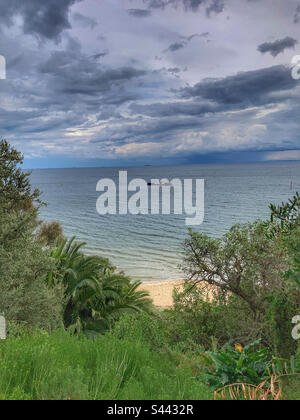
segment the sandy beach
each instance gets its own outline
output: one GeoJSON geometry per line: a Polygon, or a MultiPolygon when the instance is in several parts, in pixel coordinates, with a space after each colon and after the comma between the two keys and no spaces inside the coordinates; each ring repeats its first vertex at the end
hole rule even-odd
{"type": "Polygon", "coordinates": [[[177,281],[162,282],[154,283],[145,283],[140,286],[140,289],[149,292],[151,298],[155,306],[163,308],[171,308],[173,305],[173,292],[174,288],[182,288],[184,281],[177,281]]]}

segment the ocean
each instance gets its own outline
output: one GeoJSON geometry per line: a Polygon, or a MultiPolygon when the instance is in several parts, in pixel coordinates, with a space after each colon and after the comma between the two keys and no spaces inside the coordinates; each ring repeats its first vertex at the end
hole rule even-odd
{"type": "Polygon", "coordinates": [[[182,260],[182,246],[188,233],[188,228],[185,223],[186,215],[112,215],[100,216],[96,210],[96,202],[100,194],[96,189],[97,182],[103,178],[110,178],[118,182],[119,171],[128,171],[128,179],[141,178],[148,182],[154,179],[205,179],[205,218],[203,224],[192,229],[217,237],[222,236],[232,225],[267,218],[269,214],[269,204],[288,200],[296,191],[300,191],[300,162],[274,162],[268,163],[199,165],[152,167],[50,169],[32,170],[31,183],[42,191],[42,199],[49,205],[41,210],[41,219],[48,221],[57,220],[62,224],[66,237],[76,236],[78,241],[86,241],[85,253],[96,254],[109,258],[117,268],[133,278],[145,282],[155,282],[182,279],[183,275],[179,267],[182,260]]]}

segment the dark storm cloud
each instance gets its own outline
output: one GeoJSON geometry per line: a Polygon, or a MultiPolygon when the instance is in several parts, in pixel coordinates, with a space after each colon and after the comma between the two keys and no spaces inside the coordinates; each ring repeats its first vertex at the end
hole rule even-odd
{"type": "MultiPolygon", "coordinates": [[[[1,53],[7,57],[9,77],[1,86],[0,125],[0,138],[7,136],[13,142],[19,142],[25,154],[46,156],[51,153],[61,155],[99,157],[104,159],[151,154],[152,145],[162,145],[164,149],[156,148],[160,156],[173,156],[178,153],[191,155],[219,150],[225,150],[294,147],[299,143],[300,83],[292,79],[290,69],[282,66],[252,70],[265,66],[265,58],[255,51],[262,40],[282,38],[282,29],[288,34],[297,1],[274,24],[266,25],[262,12],[269,9],[272,0],[245,0],[233,10],[237,0],[152,0],[128,1],[119,8],[116,2],[95,0],[94,15],[87,0],[77,7],[71,8],[78,0],[0,0],[0,24],[14,24],[13,17],[18,16],[17,26],[2,33],[3,37],[0,41],[1,53]],[[63,40],[59,46],[48,42],[41,50],[37,42],[20,34],[19,27],[21,21],[25,32],[37,35],[42,39],[63,40]],[[225,11],[227,6],[231,18],[230,25],[224,19],[215,29],[212,17],[225,11]],[[96,27],[98,21],[101,25],[101,34],[93,36],[90,30],[96,27]],[[152,59],[163,50],[169,54],[160,57],[160,64],[152,59]],[[137,36],[135,23],[142,23],[144,27],[137,36]],[[207,46],[208,33],[208,29],[215,43],[207,46]],[[236,35],[242,26],[244,30],[243,40],[236,35]],[[163,17],[159,16],[164,8],[168,9],[163,17]],[[185,27],[189,30],[183,34],[191,36],[180,36],[185,27]],[[72,23],[73,29],[62,34],[72,23]],[[253,25],[260,16],[254,32],[253,25]],[[213,74],[214,79],[203,79],[213,74]],[[195,53],[197,45],[201,54],[195,53]]],[[[271,53],[284,47],[280,44],[267,51],[271,53]]],[[[278,63],[285,63],[284,57],[278,57],[278,63]]]]}
{"type": "Polygon", "coordinates": [[[145,18],[151,16],[151,12],[150,10],[142,9],[129,9],[128,12],[131,16],[139,18],[145,18]]]}
{"type": "MultiPolygon", "coordinates": [[[[202,132],[209,132],[208,140],[203,140],[203,148],[214,148],[220,150],[239,148],[246,150],[253,148],[271,150],[279,147],[294,147],[297,142],[297,130],[295,123],[298,119],[300,112],[298,87],[300,82],[292,79],[289,68],[282,65],[260,70],[242,73],[227,78],[205,80],[190,88],[183,89],[173,101],[143,105],[135,103],[130,106],[131,113],[136,115],[136,125],[128,125],[124,122],[122,134],[113,133],[117,141],[123,142],[129,140],[136,142],[170,142],[171,148],[181,151],[193,147],[193,143],[185,145],[184,137],[189,133],[198,132],[200,137],[202,132]]],[[[120,148],[126,152],[126,147],[120,148]]]]}
{"type": "Polygon", "coordinates": [[[7,25],[11,25],[14,16],[21,16],[23,19],[23,27],[24,33],[37,35],[42,39],[49,39],[59,41],[61,32],[71,27],[69,20],[69,13],[70,7],[81,0],[11,0],[8,2],[0,2],[0,23],[7,25]]]}
{"type": "Polygon", "coordinates": [[[67,48],[62,51],[54,51],[51,55],[49,59],[39,66],[39,70],[43,79],[48,82],[49,87],[52,91],[63,94],[75,95],[79,94],[92,96],[96,96],[102,93],[110,91],[113,87],[117,87],[127,83],[146,74],[144,70],[137,69],[129,66],[124,66],[117,68],[106,68],[98,59],[102,57],[105,52],[91,56],[89,56],[82,52],[80,43],[76,40],[70,38],[67,48]]]}
{"type": "Polygon", "coordinates": [[[127,82],[135,78],[145,75],[145,71],[136,69],[131,67],[123,67],[115,69],[103,69],[99,66],[97,64],[91,67],[92,61],[72,61],[71,63],[65,64],[64,57],[60,56],[64,53],[56,52],[48,62],[41,66],[41,72],[50,76],[53,89],[63,94],[79,94],[96,96],[100,93],[108,91],[115,85],[119,85],[127,82]]]}
{"type": "Polygon", "coordinates": [[[275,57],[281,53],[282,53],[287,49],[295,48],[295,47],[298,42],[297,40],[291,37],[287,36],[286,38],[274,41],[275,42],[266,42],[260,45],[259,45],[258,49],[262,54],[269,53],[274,57],[275,57]]]}
{"type": "MultiPolygon", "coordinates": [[[[121,118],[117,108],[128,102],[140,100],[141,95],[138,84],[147,71],[124,65],[111,67],[104,65],[101,59],[108,53],[104,52],[92,55],[85,53],[77,39],[70,38],[64,49],[54,50],[51,54],[46,49],[37,55],[21,55],[14,67],[14,71],[18,76],[17,80],[10,72],[10,77],[3,86],[1,93],[19,101],[14,110],[6,110],[4,105],[0,106],[0,137],[12,137],[16,139],[22,139],[24,146],[38,139],[40,146],[45,140],[45,144],[53,143],[58,144],[65,138],[65,132],[71,127],[82,127],[82,129],[92,127],[95,121],[112,118],[121,118]]],[[[63,142],[60,147],[65,147],[63,142]]]]}
{"type": "Polygon", "coordinates": [[[148,105],[132,104],[130,108],[134,113],[155,118],[160,117],[191,116],[204,116],[208,114],[216,114],[231,111],[242,110],[251,107],[255,107],[268,106],[283,102],[289,99],[291,90],[296,88],[298,82],[292,79],[289,68],[282,66],[278,66],[250,72],[241,73],[234,76],[221,79],[211,79],[201,82],[190,88],[185,88],[182,92],[183,100],[165,103],[156,103],[148,105]]]}
{"type": "Polygon", "coordinates": [[[183,89],[183,96],[187,98],[192,98],[199,97],[225,105],[244,104],[248,106],[259,105],[272,101],[275,98],[270,98],[270,95],[277,92],[290,90],[296,87],[298,82],[291,77],[291,72],[289,68],[285,66],[276,66],[254,71],[238,73],[237,75],[221,79],[208,79],[191,87],[183,89]]]}

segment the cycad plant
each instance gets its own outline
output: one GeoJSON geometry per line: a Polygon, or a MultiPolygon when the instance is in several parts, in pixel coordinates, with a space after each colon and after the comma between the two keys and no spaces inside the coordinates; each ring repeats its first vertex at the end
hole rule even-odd
{"type": "Polygon", "coordinates": [[[101,333],[110,328],[113,322],[118,319],[123,312],[131,312],[152,311],[152,305],[147,293],[138,290],[140,283],[138,282],[131,283],[130,278],[126,277],[123,273],[117,273],[115,269],[108,260],[98,256],[85,256],[81,250],[86,243],[77,243],[74,237],[69,240],[64,240],[55,244],[52,252],[52,256],[56,261],[56,271],[49,274],[48,279],[49,285],[54,285],[58,282],[62,282],[65,289],[64,321],[65,327],[76,332],[84,332],[89,335],[97,333],[101,333]]]}

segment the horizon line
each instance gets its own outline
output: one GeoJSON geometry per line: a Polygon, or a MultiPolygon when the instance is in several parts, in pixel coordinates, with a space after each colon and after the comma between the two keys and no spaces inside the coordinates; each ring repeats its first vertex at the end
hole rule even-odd
{"type": "Polygon", "coordinates": [[[156,164],[129,165],[102,166],[77,166],[55,167],[48,167],[26,168],[22,169],[32,171],[37,170],[45,170],[68,169],[101,169],[108,168],[106,169],[121,168],[134,168],[157,167],[165,167],[180,166],[215,165],[236,165],[259,164],[282,163],[300,163],[299,159],[294,160],[288,159],[286,160],[269,160],[237,162],[232,161],[232,162],[225,161],[223,162],[210,162],[192,163],[170,164],[163,164],[165,165],[156,164]]]}

